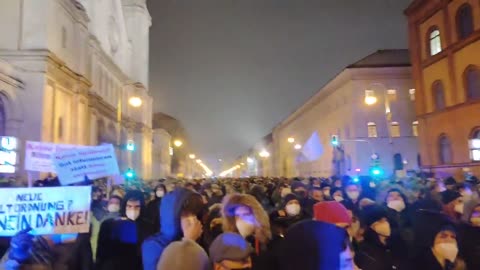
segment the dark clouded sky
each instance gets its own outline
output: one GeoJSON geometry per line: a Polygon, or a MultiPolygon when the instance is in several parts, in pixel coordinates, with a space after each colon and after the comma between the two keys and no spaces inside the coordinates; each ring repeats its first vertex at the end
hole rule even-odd
{"type": "Polygon", "coordinates": [[[182,121],[191,138],[193,146],[201,157],[228,159],[236,157],[244,152],[303,103],[344,67],[379,49],[407,48],[407,24],[403,11],[411,0],[149,0],[149,9],[152,16],[150,55],[150,90],[155,99],[154,110],[167,113],[182,121]]]}

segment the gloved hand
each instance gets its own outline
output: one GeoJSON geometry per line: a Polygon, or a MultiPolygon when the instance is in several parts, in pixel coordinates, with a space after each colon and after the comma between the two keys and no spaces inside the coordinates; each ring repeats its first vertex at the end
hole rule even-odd
{"type": "Polygon", "coordinates": [[[34,236],[27,233],[32,230],[30,227],[19,232],[14,236],[13,236],[11,240],[10,245],[9,259],[14,260],[21,263],[27,260],[30,256],[30,252],[32,248],[34,236]]]}

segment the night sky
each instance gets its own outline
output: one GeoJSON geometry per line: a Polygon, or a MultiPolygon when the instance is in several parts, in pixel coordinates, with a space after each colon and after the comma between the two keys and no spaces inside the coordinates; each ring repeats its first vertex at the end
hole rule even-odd
{"type": "Polygon", "coordinates": [[[257,142],[346,66],[379,49],[390,49],[407,48],[407,23],[403,12],[411,0],[148,0],[153,23],[150,34],[150,91],[154,98],[154,111],[164,112],[178,118],[186,128],[196,153],[208,162],[219,158],[230,160],[243,153],[257,142]]]}

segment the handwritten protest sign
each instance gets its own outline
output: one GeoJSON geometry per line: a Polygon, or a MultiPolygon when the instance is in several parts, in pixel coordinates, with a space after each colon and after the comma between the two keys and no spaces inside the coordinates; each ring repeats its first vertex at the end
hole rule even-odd
{"type": "Polygon", "coordinates": [[[46,172],[50,172],[55,173],[55,167],[53,163],[55,153],[81,148],[88,148],[87,146],[69,145],[59,144],[40,142],[26,141],[25,166],[25,170],[30,171],[46,172]]]}
{"type": "Polygon", "coordinates": [[[14,235],[18,232],[29,227],[33,229],[32,233],[41,235],[48,234],[84,233],[89,231],[90,220],[91,186],[78,186],[76,187],[29,188],[10,188],[0,189],[0,236],[10,236],[14,235]]]}
{"type": "Polygon", "coordinates": [[[119,175],[119,170],[113,146],[110,143],[105,145],[71,150],[56,153],[54,160],[55,169],[62,185],[67,185],[84,181],[85,177],[89,179],[97,179],[103,177],[115,175],[119,175]]]}

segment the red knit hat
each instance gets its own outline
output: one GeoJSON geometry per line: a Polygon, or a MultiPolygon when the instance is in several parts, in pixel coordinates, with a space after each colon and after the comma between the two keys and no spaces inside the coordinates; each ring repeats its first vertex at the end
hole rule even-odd
{"type": "Polygon", "coordinates": [[[326,201],[320,202],[315,204],[313,208],[314,212],[314,220],[319,221],[327,222],[332,224],[343,223],[351,224],[352,221],[347,209],[341,203],[334,201],[326,201]]]}

